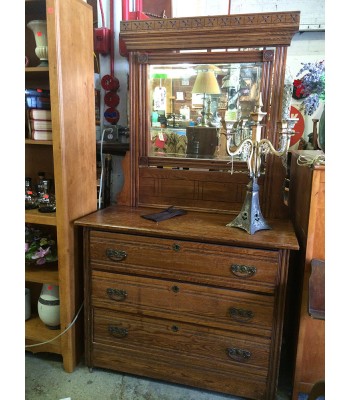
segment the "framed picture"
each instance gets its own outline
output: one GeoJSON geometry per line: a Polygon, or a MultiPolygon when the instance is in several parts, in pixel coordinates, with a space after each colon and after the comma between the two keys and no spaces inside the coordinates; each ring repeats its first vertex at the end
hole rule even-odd
{"type": "Polygon", "coordinates": [[[192,108],[203,108],[203,94],[201,93],[192,93],[192,108]]]}
{"type": "Polygon", "coordinates": [[[184,92],[176,92],[176,101],[184,101],[184,92]]]}

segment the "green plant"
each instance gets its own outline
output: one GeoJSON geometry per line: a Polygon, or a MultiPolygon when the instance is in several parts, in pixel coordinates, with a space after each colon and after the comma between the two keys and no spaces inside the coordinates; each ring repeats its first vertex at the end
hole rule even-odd
{"type": "Polygon", "coordinates": [[[40,229],[25,225],[25,262],[34,262],[38,265],[42,265],[48,262],[52,262],[57,261],[57,246],[56,241],[52,238],[50,234],[44,234],[40,229]]]}

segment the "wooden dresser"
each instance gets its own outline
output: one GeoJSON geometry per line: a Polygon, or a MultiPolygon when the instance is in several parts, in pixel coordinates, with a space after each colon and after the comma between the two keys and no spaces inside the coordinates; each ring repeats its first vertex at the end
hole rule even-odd
{"type": "Polygon", "coordinates": [[[142,215],[157,212],[154,208],[135,208],[118,206],[104,209],[77,220],[75,224],[84,229],[86,362],[89,368],[100,367],[254,399],[274,399],[277,385],[287,276],[290,251],[299,249],[291,222],[280,220],[270,220],[272,230],[258,232],[249,236],[245,231],[224,226],[232,219],[230,215],[190,211],[185,215],[157,223],[144,219],[142,215]]]}
{"type": "Polygon", "coordinates": [[[294,379],[293,400],[298,400],[298,393],[309,393],[313,385],[318,381],[325,379],[325,320],[312,317],[309,308],[310,293],[309,288],[313,260],[325,260],[325,165],[303,166],[298,165],[297,161],[300,155],[311,159],[324,152],[311,150],[313,151],[294,151],[292,155],[290,181],[290,190],[289,201],[291,216],[300,245],[299,259],[298,263],[301,271],[301,289],[297,289],[301,294],[301,299],[299,323],[299,329],[297,335],[297,344],[294,379]]]}
{"type": "MultiPolygon", "coordinates": [[[[200,69],[220,71],[228,77],[230,71],[238,71],[246,86],[239,93],[241,109],[250,117],[260,97],[266,106],[266,124],[262,133],[277,148],[279,144],[278,123],[281,114],[287,49],[299,27],[300,11],[290,12],[180,18],[140,21],[121,21],[120,38],[128,54],[130,77],[129,87],[130,149],[125,158],[124,186],[117,200],[118,206],[110,207],[80,219],[75,223],[84,230],[86,361],[89,367],[101,367],[253,399],[275,400],[280,358],[289,258],[290,252],[300,248],[280,192],[285,172],[280,160],[272,156],[267,158],[259,181],[262,210],[272,229],[249,235],[246,231],[225,226],[241,211],[249,180],[247,162],[240,158],[233,160],[221,153],[219,143],[227,141],[226,132],[217,132],[217,147],[213,153],[201,149],[202,134],[197,136],[192,148],[185,152],[180,143],[185,143],[176,125],[176,117],[185,101],[191,106],[187,123],[197,124],[198,109],[192,91],[200,69]],[[187,214],[157,223],[144,219],[142,215],[154,213],[170,206],[185,209],[187,214]],[[166,132],[156,130],[157,124],[168,126],[166,132]]],[[[208,115],[219,109],[219,99],[212,98],[208,104],[208,115]]],[[[205,125],[205,97],[204,93],[201,116],[205,125]]],[[[223,86],[223,74],[215,78],[223,86]]],[[[236,138],[242,139],[243,131],[239,130],[236,138]]],[[[183,128],[184,120],[180,118],[179,126],[183,128]]]]}

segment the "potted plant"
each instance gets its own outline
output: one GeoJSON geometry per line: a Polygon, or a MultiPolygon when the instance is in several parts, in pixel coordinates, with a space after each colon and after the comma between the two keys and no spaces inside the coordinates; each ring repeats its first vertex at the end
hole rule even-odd
{"type": "Polygon", "coordinates": [[[56,241],[52,238],[50,234],[45,234],[38,228],[25,225],[25,261],[30,264],[34,263],[38,265],[43,265],[43,264],[57,261],[57,246],[56,241]]]}

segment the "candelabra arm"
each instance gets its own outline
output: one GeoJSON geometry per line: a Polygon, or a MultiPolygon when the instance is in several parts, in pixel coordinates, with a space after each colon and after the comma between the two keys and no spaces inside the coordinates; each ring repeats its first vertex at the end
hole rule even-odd
{"type": "Polygon", "coordinates": [[[271,142],[267,139],[263,139],[259,142],[258,147],[258,158],[269,153],[271,153],[278,157],[283,157],[281,156],[285,155],[288,150],[290,142],[291,135],[289,134],[285,134],[281,136],[280,145],[278,150],[275,149],[271,142]]]}
{"type": "Polygon", "coordinates": [[[227,135],[227,153],[232,157],[242,154],[243,158],[243,160],[247,162],[248,167],[250,176],[251,176],[252,172],[252,163],[254,144],[252,140],[250,139],[245,139],[233,153],[230,149],[230,135],[227,135]]]}

